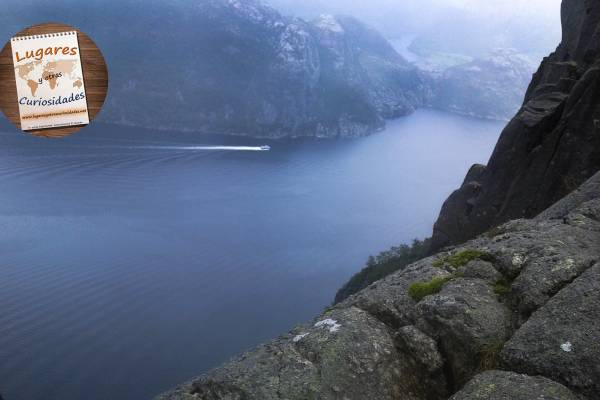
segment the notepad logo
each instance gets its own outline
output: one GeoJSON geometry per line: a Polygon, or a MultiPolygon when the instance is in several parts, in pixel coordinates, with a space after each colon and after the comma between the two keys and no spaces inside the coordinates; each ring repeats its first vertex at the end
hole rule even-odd
{"type": "Polygon", "coordinates": [[[15,78],[17,82],[18,102],[21,120],[22,129],[26,130],[65,126],[82,125],[89,123],[83,74],[76,31],[13,38],[11,42],[13,53],[13,60],[15,71],[15,78]]]}

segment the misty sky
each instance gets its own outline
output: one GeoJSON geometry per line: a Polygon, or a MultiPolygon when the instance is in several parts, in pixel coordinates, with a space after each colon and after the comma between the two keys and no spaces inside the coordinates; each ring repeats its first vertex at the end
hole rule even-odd
{"type": "MultiPolygon", "coordinates": [[[[454,50],[464,44],[465,52],[473,52],[484,51],[488,42],[490,47],[514,47],[526,52],[546,54],[554,49],[560,40],[560,0],[367,0],[264,0],[285,14],[299,16],[310,19],[324,13],[352,15],[368,23],[382,32],[390,39],[406,33],[424,34],[432,37],[437,34],[442,41],[447,39],[449,49],[454,50]]],[[[439,42],[440,48],[445,45],[439,42]]]]}

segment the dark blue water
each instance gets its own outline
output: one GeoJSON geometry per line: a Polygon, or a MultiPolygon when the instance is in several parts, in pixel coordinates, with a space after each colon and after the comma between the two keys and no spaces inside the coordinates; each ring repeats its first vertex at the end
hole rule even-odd
{"type": "MultiPolygon", "coordinates": [[[[427,236],[444,198],[459,184],[470,164],[487,161],[502,125],[431,111],[420,111],[413,116],[391,123],[386,131],[365,139],[344,141],[300,141],[273,143],[271,152],[203,151],[177,148],[216,140],[192,140],[198,136],[172,134],[167,140],[161,135],[140,130],[98,125],[65,140],[36,139],[3,128],[0,145],[0,391],[7,400],[57,399],[131,399],[146,399],[216,365],[237,353],[288,330],[295,324],[307,320],[331,302],[336,290],[374,253],[413,238],[427,236]]],[[[219,139],[222,144],[265,144],[237,139],[219,139]]]]}

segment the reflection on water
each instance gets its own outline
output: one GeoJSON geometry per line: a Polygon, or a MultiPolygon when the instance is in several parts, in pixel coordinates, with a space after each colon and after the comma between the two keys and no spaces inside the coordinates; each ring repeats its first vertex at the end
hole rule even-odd
{"type": "Polygon", "coordinates": [[[64,140],[44,140],[13,133],[0,134],[0,349],[0,391],[8,400],[53,399],[145,399],[212,367],[236,353],[276,335],[313,316],[332,300],[335,290],[364,263],[368,255],[407,240],[428,235],[443,199],[459,184],[471,162],[486,162],[501,128],[499,124],[458,117],[432,111],[420,111],[413,116],[391,123],[387,131],[361,140],[274,142],[270,151],[188,151],[192,146],[262,146],[263,141],[218,138],[198,143],[197,136],[160,134],[98,125],[64,140]]]}

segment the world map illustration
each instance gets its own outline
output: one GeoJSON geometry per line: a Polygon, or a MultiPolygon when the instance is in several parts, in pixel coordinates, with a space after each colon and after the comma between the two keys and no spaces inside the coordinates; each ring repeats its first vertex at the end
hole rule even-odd
{"type": "Polygon", "coordinates": [[[49,62],[35,61],[15,67],[17,71],[17,75],[20,79],[24,80],[30,90],[32,96],[35,97],[38,90],[41,85],[48,83],[50,89],[53,90],[60,85],[63,80],[68,79],[67,84],[71,84],[74,87],[81,88],[83,84],[82,78],[76,68],[79,61],[69,59],[69,60],[47,61],[49,62]]]}

